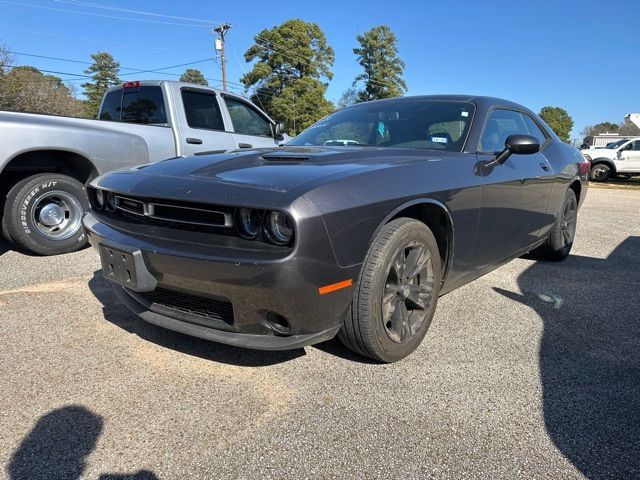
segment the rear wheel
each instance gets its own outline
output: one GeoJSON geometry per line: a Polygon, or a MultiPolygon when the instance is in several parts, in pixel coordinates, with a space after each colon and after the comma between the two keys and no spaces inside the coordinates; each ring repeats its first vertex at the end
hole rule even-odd
{"type": "Polygon", "coordinates": [[[82,217],[88,206],[86,191],[80,182],[66,175],[54,174],[39,174],[27,178],[16,184],[8,193],[3,214],[3,229],[6,237],[22,248],[44,256],[71,252],[83,247],[87,240],[81,224],[82,217]]]}
{"type": "Polygon", "coordinates": [[[606,164],[595,164],[591,169],[590,178],[591,181],[600,182],[608,180],[611,176],[612,172],[610,167],[606,164]]]}
{"type": "Polygon", "coordinates": [[[358,353],[383,362],[393,362],[404,358],[416,349],[424,337],[431,323],[435,311],[441,280],[440,256],[435,238],[429,229],[421,222],[408,218],[399,218],[386,225],[376,237],[369,250],[354,294],[351,310],[345,319],[339,337],[346,346],[358,353]]]}
{"type": "Polygon", "coordinates": [[[570,188],[566,194],[563,204],[549,235],[545,243],[531,252],[531,256],[537,259],[555,261],[562,261],[569,255],[574,241],[577,223],[577,199],[574,191],[570,188]]]}

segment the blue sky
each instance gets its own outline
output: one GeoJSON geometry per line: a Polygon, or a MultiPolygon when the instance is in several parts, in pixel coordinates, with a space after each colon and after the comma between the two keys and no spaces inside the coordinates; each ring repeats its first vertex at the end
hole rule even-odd
{"type": "MultiPolygon", "coordinates": [[[[521,103],[537,111],[544,105],[563,106],[576,120],[572,137],[577,137],[585,125],[606,121],[622,122],[624,114],[640,111],[640,4],[639,0],[590,1],[539,0],[535,1],[361,1],[279,2],[171,0],[138,1],[108,0],[0,0],[0,40],[17,52],[87,61],[91,53],[102,49],[111,52],[124,68],[150,69],[205,59],[213,55],[213,37],[206,23],[169,17],[185,17],[210,20],[212,25],[225,20],[233,25],[227,37],[229,79],[235,83],[250,66],[243,61],[243,54],[252,42],[252,36],[291,17],[319,23],[335,52],[334,77],[328,89],[328,97],[335,100],[351,83],[360,70],[352,52],[356,35],[378,24],[388,24],[398,37],[400,54],[406,63],[405,78],[409,87],[408,94],[463,93],[499,96],[521,103]],[[135,14],[128,10],[151,12],[158,16],[135,14]]],[[[16,55],[16,62],[54,71],[81,74],[86,66],[81,64],[16,55]]],[[[196,65],[210,78],[220,78],[219,66],[210,60],[196,65]]],[[[173,78],[157,74],[137,75],[122,69],[122,79],[173,78]]],[[[166,72],[183,73],[185,66],[166,72]]]]}

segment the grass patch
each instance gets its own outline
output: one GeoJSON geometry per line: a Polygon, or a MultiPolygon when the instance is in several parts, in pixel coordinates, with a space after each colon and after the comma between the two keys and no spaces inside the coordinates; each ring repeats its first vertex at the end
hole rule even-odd
{"type": "Polygon", "coordinates": [[[617,178],[609,180],[606,182],[590,182],[588,186],[595,188],[623,189],[640,190],[640,176],[636,176],[628,179],[619,179],[617,178]]]}

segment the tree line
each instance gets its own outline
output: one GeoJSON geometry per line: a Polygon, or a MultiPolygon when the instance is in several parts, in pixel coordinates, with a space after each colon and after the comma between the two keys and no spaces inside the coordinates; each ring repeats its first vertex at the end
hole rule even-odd
{"type": "MultiPolygon", "coordinates": [[[[297,19],[290,19],[275,27],[263,30],[254,36],[253,43],[244,54],[245,61],[252,64],[252,69],[242,76],[238,85],[243,87],[254,103],[260,106],[276,121],[283,121],[289,134],[294,135],[335,110],[358,102],[403,96],[407,89],[404,74],[405,65],[399,55],[397,37],[387,25],[379,25],[356,37],[357,46],[352,51],[362,70],[335,104],[326,97],[327,88],[333,76],[334,52],[318,24],[297,19]]],[[[120,63],[108,52],[98,52],[91,55],[92,63],[85,71],[86,81],[81,85],[85,99],[78,100],[76,87],[54,75],[48,74],[30,66],[15,66],[9,49],[0,43],[0,109],[92,118],[96,117],[104,92],[110,87],[120,83],[120,63]]],[[[540,115],[563,141],[568,141],[574,120],[562,107],[548,106],[540,110],[540,115]]],[[[629,134],[640,134],[631,130],[632,125],[619,125],[606,122],[587,128],[590,135],[603,129],[629,134]]],[[[181,81],[208,86],[208,81],[199,69],[189,68],[180,77],[181,81]]]]}

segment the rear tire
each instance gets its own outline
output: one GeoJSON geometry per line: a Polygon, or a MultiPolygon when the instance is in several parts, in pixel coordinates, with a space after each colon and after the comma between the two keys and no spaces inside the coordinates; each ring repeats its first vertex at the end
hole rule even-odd
{"type": "Polygon", "coordinates": [[[86,191],[80,182],[69,176],[49,173],[34,175],[24,179],[16,184],[8,193],[4,209],[2,223],[5,236],[24,249],[41,255],[53,255],[76,251],[86,245],[87,239],[82,227],[81,218],[89,206],[86,191]]]}
{"type": "Polygon", "coordinates": [[[609,180],[612,174],[611,168],[606,164],[601,163],[594,165],[591,169],[590,176],[590,180],[596,182],[603,182],[609,180]]]}
{"type": "Polygon", "coordinates": [[[553,225],[549,235],[544,244],[543,244],[531,252],[531,257],[541,260],[558,261],[562,261],[569,255],[574,241],[577,222],[577,199],[574,191],[570,189],[566,192],[564,201],[553,225]]]}
{"type": "Polygon", "coordinates": [[[441,280],[441,265],[438,247],[433,234],[422,222],[409,218],[398,218],[385,225],[371,245],[354,292],[351,308],[345,318],[338,336],[345,346],[358,353],[382,362],[395,362],[412,353],[422,341],[430,325],[436,308],[441,280]]]}

